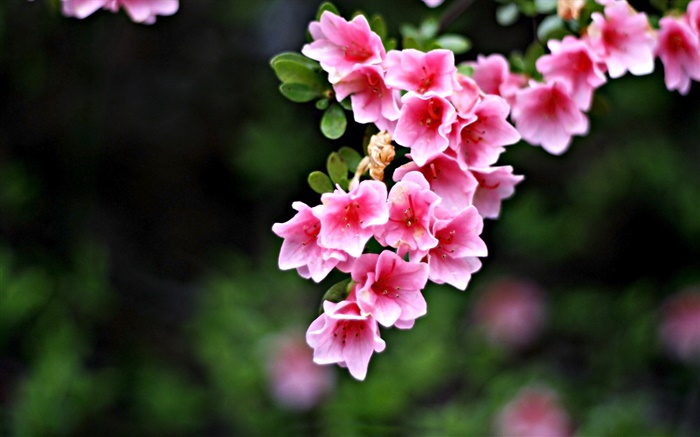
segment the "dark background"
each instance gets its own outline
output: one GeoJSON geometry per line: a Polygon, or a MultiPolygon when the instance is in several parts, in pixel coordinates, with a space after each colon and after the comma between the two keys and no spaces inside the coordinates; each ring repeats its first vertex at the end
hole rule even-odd
{"type": "MultiPolygon", "coordinates": [[[[265,372],[265,339],[282,331],[302,334],[315,315],[320,296],[333,281],[316,284],[276,268],[280,240],[271,233],[272,224],[292,217],[291,201],[319,202],[305,182],[308,172],[322,168],[328,153],[343,145],[360,148],[363,129],[354,125],[338,142],[325,139],[317,128],[321,113],[310,104],[295,104],[282,97],[268,59],[283,50],[299,51],[318,4],[312,1],[182,0],[179,12],[150,26],[134,24],[122,13],[98,12],[82,21],[61,16],[52,1],[2,2],[0,53],[0,318],[0,430],[3,435],[376,435],[482,435],[492,432],[493,416],[519,388],[533,382],[554,387],[581,435],[692,435],[700,430],[700,387],[697,365],[672,359],[657,340],[660,309],[667,297],[700,280],[700,86],[696,82],[687,97],[665,90],[661,63],[652,76],[615,79],[601,89],[591,114],[591,134],[574,140],[570,150],[560,158],[523,143],[511,146],[501,161],[527,177],[503,207],[501,220],[487,222],[483,237],[491,253],[465,293],[433,285],[426,290],[430,313],[410,331],[386,331],[387,351],[373,357],[367,380],[359,384],[338,368],[336,389],[318,408],[302,413],[283,410],[270,395],[265,372]],[[481,289],[503,277],[527,278],[546,289],[550,315],[542,338],[526,351],[504,351],[486,343],[473,328],[469,314],[481,289]]],[[[508,29],[495,24],[495,2],[478,0],[447,29],[470,37],[474,48],[457,60],[473,60],[477,55],[525,49],[533,37],[533,22],[524,18],[508,29]]],[[[429,14],[440,16],[448,7],[430,11],[418,0],[337,2],[346,18],[356,9],[383,14],[394,36],[401,22],[417,23],[429,14]]]]}

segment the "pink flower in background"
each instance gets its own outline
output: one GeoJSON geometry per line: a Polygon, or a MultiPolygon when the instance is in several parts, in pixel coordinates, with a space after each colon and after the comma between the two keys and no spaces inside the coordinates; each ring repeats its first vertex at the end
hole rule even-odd
{"type": "Polygon", "coordinates": [[[421,0],[429,7],[434,8],[440,5],[445,1],[443,0],[421,0]]]}
{"type": "Polygon", "coordinates": [[[451,50],[435,49],[426,53],[413,49],[406,49],[401,51],[393,50],[388,52],[385,60],[386,76],[385,81],[388,86],[402,90],[411,91],[424,96],[435,96],[448,97],[458,85],[455,78],[456,68],[454,61],[454,54],[451,50]]]}
{"type": "Polygon", "coordinates": [[[474,322],[492,343],[510,348],[518,349],[530,346],[543,329],[546,315],[546,308],[544,300],[544,294],[538,286],[528,281],[522,280],[509,279],[496,282],[484,289],[477,301],[474,308],[474,322]]]}
{"type": "Polygon", "coordinates": [[[110,10],[116,13],[121,7],[125,10],[132,21],[145,24],[151,24],[155,23],[157,14],[165,16],[174,14],[178,11],[179,5],[179,0],[61,0],[62,10],[63,15],[81,19],[90,15],[101,8],[110,10]]]}
{"type": "MultiPolygon", "coordinates": [[[[469,206],[457,215],[448,219],[439,219],[435,221],[433,232],[438,240],[438,245],[428,251],[429,280],[439,284],[447,283],[461,290],[465,290],[471,278],[471,274],[479,270],[482,262],[476,257],[487,257],[487,247],[480,237],[483,227],[483,220],[474,206],[469,206]]],[[[422,258],[423,254],[418,254],[418,258],[422,258]]]]}
{"type": "Polygon", "coordinates": [[[357,284],[354,291],[357,302],[363,314],[370,314],[383,326],[395,326],[402,329],[407,329],[413,326],[415,319],[426,314],[426,303],[421,293],[427,282],[428,276],[428,266],[423,263],[413,263],[407,262],[393,252],[385,250],[380,254],[364,254],[356,260],[352,273],[352,278],[357,284]]]}
{"type": "Polygon", "coordinates": [[[692,0],[688,5],[685,16],[687,21],[691,28],[700,39],[700,0],[692,0]]]}
{"type": "Polygon", "coordinates": [[[565,85],[558,81],[547,83],[532,82],[530,87],[519,91],[516,95],[511,115],[517,129],[524,140],[534,145],[540,145],[551,154],[559,155],[566,151],[569,146],[573,135],[582,135],[588,132],[589,125],[588,120],[571,97],[565,85]]]}
{"type": "Polygon", "coordinates": [[[306,333],[306,342],[314,349],[313,361],[318,364],[331,364],[336,363],[347,368],[352,376],[360,381],[365,379],[370,358],[373,352],[382,352],[385,348],[385,342],[380,338],[377,322],[371,315],[363,314],[355,301],[346,300],[338,303],[327,301],[323,302],[324,313],[311,323],[306,333]]]}
{"type": "Polygon", "coordinates": [[[276,337],[270,341],[267,365],[267,373],[271,394],[276,403],[283,408],[293,410],[307,410],[317,405],[333,389],[335,381],[334,374],[330,368],[313,363],[313,352],[304,341],[303,336],[297,336],[290,334],[284,334],[276,337]]]}
{"type": "Polygon", "coordinates": [[[321,222],[314,214],[312,208],[301,202],[293,202],[292,207],[299,212],[291,219],[284,223],[275,223],[272,228],[273,232],[284,239],[279,256],[279,268],[283,270],[296,268],[301,276],[305,278],[311,278],[317,282],[323,280],[327,275],[339,262],[347,260],[347,255],[342,251],[328,249],[318,244],[318,237],[321,227],[321,222]]]}
{"type": "Polygon", "coordinates": [[[460,166],[456,159],[445,154],[440,154],[421,167],[414,162],[410,162],[396,169],[393,175],[395,181],[401,180],[409,171],[420,171],[428,182],[432,191],[441,197],[442,201],[437,205],[437,209],[448,211],[447,215],[454,215],[472,204],[472,199],[478,183],[474,175],[460,166]]]}
{"type": "Polygon", "coordinates": [[[301,51],[306,56],[320,62],[322,68],[329,73],[329,81],[334,84],[351,72],[357,65],[369,65],[380,64],[384,59],[386,53],[380,37],[370,29],[368,22],[363,15],[358,15],[349,22],[342,18],[328,11],[324,11],[319,21],[312,22],[309,26],[309,31],[314,40],[312,43],[304,45],[301,51]]]}
{"type": "Polygon", "coordinates": [[[506,404],[497,417],[495,425],[497,435],[504,437],[566,437],[571,436],[573,432],[569,417],[567,413],[560,404],[557,398],[556,393],[549,389],[537,387],[528,387],[520,390],[516,397],[506,404]]]}
{"type": "Polygon", "coordinates": [[[514,144],[520,140],[520,134],[507,120],[510,111],[510,107],[503,98],[493,95],[486,95],[478,104],[475,109],[476,121],[462,126],[459,137],[460,141],[456,147],[460,161],[464,163],[469,167],[486,167],[495,163],[501,153],[506,150],[502,146],[514,144]]]}
{"type": "Polygon", "coordinates": [[[473,204],[479,211],[480,215],[484,218],[489,218],[493,219],[498,218],[500,213],[501,201],[511,196],[514,192],[515,186],[525,178],[521,175],[514,175],[512,166],[502,166],[498,167],[492,167],[470,170],[479,184],[473,196],[473,204]]]}
{"type": "Polygon", "coordinates": [[[383,70],[377,66],[362,66],[356,68],[333,86],[335,91],[337,100],[341,101],[350,95],[354,118],[359,123],[378,123],[382,125],[397,120],[400,114],[398,104],[400,96],[399,91],[390,89],[384,84],[383,70]]]}
{"type": "Polygon", "coordinates": [[[669,298],[665,303],[661,312],[661,322],[659,330],[661,341],[673,356],[682,360],[700,362],[700,286],[694,286],[685,289],[669,298]]]}
{"type": "Polygon", "coordinates": [[[456,112],[453,106],[444,98],[435,96],[426,98],[409,92],[402,98],[403,104],[400,117],[397,123],[393,139],[400,145],[411,148],[412,159],[420,166],[424,165],[432,158],[447,149],[449,142],[448,135],[451,131],[453,123],[456,119],[456,112]]]}
{"type": "Polygon", "coordinates": [[[536,67],[546,81],[559,80],[567,89],[572,98],[576,103],[579,109],[586,111],[590,108],[594,89],[598,88],[606,82],[604,67],[596,57],[587,43],[572,36],[566,36],[562,41],[550,40],[547,45],[552,54],[541,56],[536,63],[536,67]]]}
{"type": "Polygon", "coordinates": [[[654,68],[654,55],[655,39],[650,28],[646,14],[634,12],[626,1],[607,2],[604,16],[596,11],[591,15],[592,22],[588,28],[587,39],[594,51],[605,63],[611,78],[619,78],[628,71],[634,75],[643,75],[651,73],[654,68]]]}
{"type": "Polygon", "coordinates": [[[317,212],[322,225],[319,233],[320,243],[324,248],[342,250],[354,257],[359,257],[363,250],[366,243],[373,236],[373,226],[387,223],[389,216],[386,202],[387,196],[386,185],[381,182],[372,180],[364,180],[356,187],[347,193],[338,188],[332,193],[324,193],[321,198],[324,207],[317,212]]]}
{"type": "Polygon", "coordinates": [[[434,209],[441,199],[437,194],[430,190],[430,186],[421,172],[414,171],[405,174],[403,178],[392,187],[388,195],[389,219],[386,224],[379,226],[375,229],[375,237],[381,245],[397,248],[400,255],[409,250],[427,250],[436,245],[437,241],[430,231],[431,223],[434,216],[434,209]]]}
{"type": "Polygon", "coordinates": [[[484,56],[480,54],[475,62],[465,63],[474,69],[472,77],[483,91],[484,93],[498,95],[506,99],[510,105],[512,104],[511,100],[517,91],[527,85],[527,78],[521,74],[511,73],[507,59],[502,54],[493,54],[488,56],[484,56]]]}
{"type": "Polygon", "coordinates": [[[690,90],[692,80],[700,81],[700,38],[693,31],[686,21],[669,16],[661,19],[658,37],[657,54],[664,66],[666,87],[670,90],[678,90],[682,95],[686,95],[690,90]]]}
{"type": "Polygon", "coordinates": [[[467,122],[473,121],[474,117],[474,111],[477,105],[481,100],[481,90],[476,82],[471,78],[462,74],[456,74],[456,82],[460,85],[460,89],[454,90],[452,94],[449,96],[449,100],[455,108],[459,117],[467,122]]]}

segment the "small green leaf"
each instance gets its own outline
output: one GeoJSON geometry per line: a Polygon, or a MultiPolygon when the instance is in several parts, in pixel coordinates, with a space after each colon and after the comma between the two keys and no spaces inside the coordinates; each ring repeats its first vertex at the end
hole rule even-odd
{"type": "Polygon", "coordinates": [[[496,19],[498,23],[502,26],[509,26],[515,23],[519,16],[519,11],[517,5],[513,3],[504,5],[498,7],[496,11],[496,19]]]}
{"type": "Polygon", "coordinates": [[[341,137],[345,131],[347,124],[347,120],[344,112],[340,105],[334,103],[325,111],[322,117],[320,126],[323,134],[330,139],[337,139],[341,137]]]}
{"type": "Polygon", "coordinates": [[[387,27],[385,22],[382,16],[378,14],[374,14],[371,18],[369,22],[370,27],[372,31],[373,31],[383,40],[387,37],[387,27]]]}
{"type": "Polygon", "coordinates": [[[471,44],[469,40],[461,35],[455,34],[444,34],[437,38],[437,42],[442,48],[447,49],[452,51],[456,54],[461,54],[467,52],[471,48],[471,44]]]}
{"type": "Polygon", "coordinates": [[[435,37],[439,30],[439,21],[435,18],[431,17],[424,20],[421,24],[419,30],[419,37],[424,40],[430,39],[435,37]]]}
{"type": "Polygon", "coordinates": [[[295,52],[284,52],[275,56],[271,59],[270,63],[273,68],[276,63],[281,61],[294,62],[305,66],[310,69],[320,69],[320,65],[318,62],[311,59],[299,53],[295,52]]]}
{"type": "Polygon", "coordinates": [[[547,14],[551,13],[555,11],[557,7],[557,0],[535,0],[534,3],[535,10],[540,14],[547,14]]]}
{"type": "Polygon", "coordinates": [[[333,13],[336,15],[340,16],[340,14],[338,10],[335,5],[334,5],[330,2],[325,2],[320,5],[318,10],[316,19],[319,20],[324,11],[328,11],[333,13]]]}
{"type": "Polygon", "coordinates": [[[351,98],[348,97],[339,102],[340,106],[344,109],[351,111],[352,111],[352,107],[351,98]]]}
{"type": "Polygon", "coordinates": [[[329,99],[323,98],[325,99],[320,99],[316,101],[316,108],[320,110],[324,110],[328,108],[330,101],[329,99]]]}
{"type": "Polygon", "coordinates": [[[398,42],[396,38],[390,38],[384,41],[384,47],[387,52],[391,50],[393,50],[397,48],[398,44],[398,42]]]}
{"type": "Polygon", "coordinates": [[[318,193],[321,194],[334,191],[333,185],[329,176],[324,173],[320,171],[315,171],[310,173],[307,179],[308,183],[313,190],[318,193]]]}
{"type": "Polygon", "coordinates": [[[292,83],[308,85],[312,87],[316,86],[323,89],[324,82],[321,76],[315,71],[308,68],[304,65],[293,61],[285,61],[283,60],[275,62],[272,66],[278,78],[284,83],[292,83]]]}
{"type": "Polygon", "coordinates": [[[342,157],[350,171],[354,173],[357,169],[362,159],[362,157],[356,150],[346,146],[343,146],[338,150],[338,154],[342,157]]]}
{"type": "Polygon", "coordinates": [[[337,184],[344,180],[347,181],[348,171],[348,167],[346,163],[342,157],[336,152],[332,152],[329,156],[327,160],[327,170],[329,175],[332,182],[337,184]]]}
{"type": "Polygon", "coordinates": [[[457,66],[457,69],[458,73],[471,77],[472,77],[474,72],[474,67],[471,65],[466,64],[468,63],[462,63],[457,66]]]}
{"type": "Polygon", "coordinates": [[[404,36],[402,41],[402,45],[403,49],[414,49],[418,50],[422,49],[420,44],[416,38],[412,36],[404,36]]]}
{"type": "Polygon", "coordinates": [[[316,87],[312,87],[302,84],[282,83],[279,88],[281,93],[290,100],[301,103],[310,101],[316,98],[323,96],[323,93],[319,91],[316,87]]]}
{"type": "Polygon", "coordinates": [[[533,41],[527,49],[523,59],[523,71],[529,75],[538,78],[542,75],[538,72],[536,68],[536,62],[541,56],[545,54],[545,49],[543,44],[537,41],[533,41]]]}
{"type": "Polygon", "coordinates": [[[540,24],[537,29],[537,36],[539,40],[544,43],[549,39],[561,35],[562,32],[566,33],[565,23],[559,16],[555,15],[551,15],[544,18],[540,24]]]}
{"type": "Polygon", "coordinates": [[[345,300],[349,294],[352,287],[355,283],[350,279],[352,278],[348,278],[333,285],[324,293],[319,311],[319,313],[323,313],[323,301],[328,301],[336,303],[345,300]]]}

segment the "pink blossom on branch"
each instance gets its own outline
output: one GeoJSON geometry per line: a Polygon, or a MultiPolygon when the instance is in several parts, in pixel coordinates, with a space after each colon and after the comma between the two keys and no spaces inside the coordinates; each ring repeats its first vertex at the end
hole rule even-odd
{"type": "Polygon", "coordinates": [[[371,315],[363,314],[356,301],[347,300],[337,303],[327,301],[323,303],[324,313],[311,323],[306,333],[306,341],[314,350],[313,359],[316,364],[331,364],[336,363],[347,368],[352,376],[360,381],[365,379],[371,355],[375,352],[382,352],[385,348],[385,342],[380,338],[377,322],[371,315]]]}
{"type": "Polygon", "coordinates": [[[454,54],[451,50],[435,49],[426,53],[413,49],[406,49],[401,51],[393,50],[388,52],[384,65],[387,71],[385,80],[388,86],[408,91],[412,91],[419,95],[447,97],[452,94],[453,89],[458,89],[459,85],[456,81],[455,75],[457,70],[454,61],[454,54]]]}
{"type": "Polygon", "coordinates": [[[692,0],[688,5],[685,16],[687,21],[691,28],[700,39],[700,0],[692,0]]]}
{"type": "Polygon", "coordinates": [[[465,64],[473,68],[473,73],[472,77],[483,91],[484,93],[498,95],[506,99],[512,105],[512,99],[516,92],[527,85],[527,78],[521,74],[511,73],[507,59],[502,54],[494,54],[487,56],[479,54],[476,61],[468,62],[465,64]]]}
{"type": "Polygon", "coordinates": [[[474,175],[479,184],[473,196],[473,203],[483,218],[497,219],[500,213],[501,201],[511,196],[514,192],[515,186],[525,178],[521,175],[514,175],[512,166],[501,166],[476,169],[471,169],[472,174],[474,175]]]}
{"type": "Polygon", "coordinates": [[[670,90],[678,90],[683,96],[689,93],[691,85],[691,80],[700,81],[700,38],[691,28],[686,21],[668,16],[660,20],[660,29],[658,33],[658,43],[656,51],[664,66],[666,87],[670,90]]]}
{"type": "Polygon", "coordinates": [[[61,0],[62,10],[63,15],[81,19],[90,15],[99,9],[107,9],[113,12],[117,12],[120,8],[124,9],[132,21],[145,24],[151,24],[155,23],[157,15],[161,15],[166,16],[175,14],[178,10],[179,6],[179,0],[61,0]]]}
{"type": "Polygon", "coordinates": [[[428,266],[424,263],[412,263],[405,261],[393,252],[386,250],[379,254],[364,254],[356,260],[351,276],[357,284],[354,291],[357,302],[363,314],[370,314],[382,325],[387,327],[394,325],[398,328],[407,329],[413,326],[415,319],[426,314],[426,303],[421,293],[427,282],[428,276],[428,266]]]}
{"type": "Polygon", "coordinates": [[[384,130],[389,123],[399,118],[400,113],[398,105],[400,96],[399,91],[387,87],[384,81],[384,73],[380,66],[359,66],[333,85],[337,100],[341,101],[350,95],[352,108],[355,121],[362,124],[371,123],[377,124],[380,129],[384,130]]]}
{"type": "Polygon", "coordinates": [[[333,84],[337,82],[352,71],[358,65],[378,65],[383,61],[386,53],[380,37],[370,29],[368,22],[363,15],[358,15],[349,22],[343,18],[328,11],[324,11],[319,21],[312,22],[309,26],[309,31],[314,40],[312,43],[304,45],[301,51],[307,57],[319,61],[322,68],[329,73],[329,81],[333,84]]]}
{"type": "Polygon", "coordinates": [[[547,83],[532,82],[528,88],[519,91],[516,95],[511,115],[517,129],[524,140],[533,145],[540,145],[551,154],[560,155],[569,147],[572,135],[582,135],[588,132],[588,120],[571,97],[565,85],[558,81],[547,83]]]}

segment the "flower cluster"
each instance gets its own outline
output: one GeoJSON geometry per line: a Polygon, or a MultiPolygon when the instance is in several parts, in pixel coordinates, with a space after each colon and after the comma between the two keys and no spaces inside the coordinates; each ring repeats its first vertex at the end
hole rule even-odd
{"type": "Polygon", "coordinates": [[[120,8],[124,9],[131,20],[137,23],[150,24],[155,23],[157,15],[161,15],[166,16],[175,14],[179,7],[179,0],[61,0],[62,11],[63,15],[80,19],[85,18],[100,9],[109,10],[116,13],[120,8]]]}
{"type": "Polygon", "coordinates": [[[660,19],[658,32],[652,28],[645,13],[635,11],[626,0],[598,0],[604,7],[604,13],[594,12],[591,17],[592,21],[581,37],[567,36],[560,40],[549,40],[547,46],[550,53],[537,59],[536,68],[544,81],[536,81],[521,74],[511,73],[506,59],[501,55],[480,56],[470,64],[474,69],[473,79],[484,91],[502,96],[512,105],[511,117],[523,139],[532,145],[540,145],[550,153],[559,155],[568,149],[573,135],[586,135],[589,125],[585,112],[590,109],[594,90],[607,82],[606,75],[614,79],[626,74],[643,75],[652,73],[656,56],[661,60],[665,69],[665,85],[670,90],[677,90],[684,95],[689,92],[691,80],[700,81],[700,0],[691,1],[685,14],[678,16],[667,16],[660,19]]]}
{"type": "Polygon", "coordinates": [[[498,218],[501,200],[511,195],[522,176],[515,176],[511,166],[494,166],[506,146],[517,142],[521,137],[507,119],[511,107],[503,97],[485,93],[473,79],[457,71],[453,52],[440,48],[426,53],[411,49],[386,51],[379,36],[373,32],[364,16],[359,15],[350,21],[326,10],[309,28],[313,41],[303,47],[302,53],[321,64],[339,102],[349,97],[355,121],[374,124],[382,133],[374,140],[385,145],[393,139],[399,146],[407,148],[409,162],[395,169],[390,190],[382,180],[384,161],[378,180],[354,178],[347,192],[340,187],[321,196],[321,204],[311,207],[300,202],[292,204],[297,213],[290,221],[273,225],[273,231],[284,239],[279,258],[280,269],[296,269],[300,275],[318,282],[335,268],[351,276],[346,298],[338,302],[325,301],[322,315],[313,322],[307,332],[307,341],[314,350],[314,360],[320,364],[337,363],[347,367],[354,378],[364,379],[371,355],[384,349],[386,343],[380,338],[378,326],[410,329],[417,318],[427,313],[426,302],[421,292],[428,280],[465,290],[472,274],[482,266],[479,257],[487,256],[487,247],[480,237],[484,218],[498,218]],[[380,253],[365,253],[370,238],[383,247],[380,253]]]}

